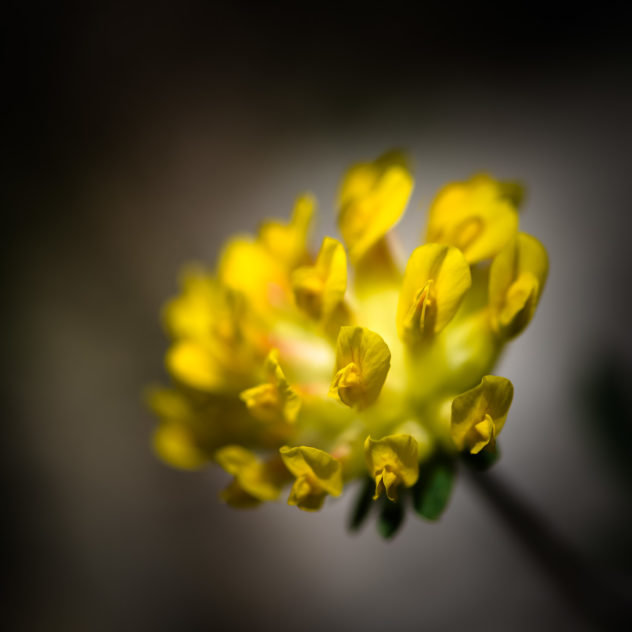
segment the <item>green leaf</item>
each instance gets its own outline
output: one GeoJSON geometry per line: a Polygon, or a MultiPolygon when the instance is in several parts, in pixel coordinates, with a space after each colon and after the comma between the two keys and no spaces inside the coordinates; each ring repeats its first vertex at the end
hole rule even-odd
{"type": "Polygon", "coordinates": [[[495,464],[500,457],[500,452],[497,445],[494,449],[490,449],[486,448],[477,454],[464,453],[461,455],[463,462],[475,471],[485,471],[495,464]]]}
{"type": "Polygon", "coordinates": [[[349,527],[351,531],[358,531],[368,516],[374,504],[373,498],[375,487],[375,483],[371,478],[365,477],[360,490],[356,498],[355,504],[352,512],[349,527]]]}
{"type": "Polygon", "coordinates": [[[378,531],[383,538],[388,539],[394,536],[401,526],[404,520],[405,512],[401,499],[397,502],[393,502],[384,497],[381,511],[378,520],[377,525],[378,531]]]}
{"type": "Polygon", "coordinates": [[[449,500],[455,476],[455,469],[453,460],[447,457],[440,456],[433,459],[421,468],[419,478],[413,489],[413,505],[418,514],[429,520],[437,520],[443,512],[449,500]]]}

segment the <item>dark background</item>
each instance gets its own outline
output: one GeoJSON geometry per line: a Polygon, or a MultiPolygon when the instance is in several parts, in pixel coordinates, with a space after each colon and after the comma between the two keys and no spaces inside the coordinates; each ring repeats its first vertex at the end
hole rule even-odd
{"type": "Polygon", "coordinates": [[[630,166],[632,86],[630,24],[620,3],[564,6],[538,3],[484,4],[346,4],[330,12],[317,3],[263,5],[147,2],[105,3],[10,3],[4,17],[4,96],[3,315],[5,336],[3,473],[9,590],[5,592],[10,629],[31,630],[377,629],[480,630],[584,629],[588,626],[465,480],[460,481],[448,512],[436,526],[410,517],[395,541],[383,543],[371,527],[352,537],[345,529],[351,494],[312,516],[281,504],[239,514],[215,499],[226,479],[222,472],[179,473],[157,462],[147,446],[154,422],[140,403],[143,385],[161,379],[165,340],[157,319],[160,306],[174,290],[178,267],[191,258],[212,263],[223,240],[233,232],[252,230],[266,216],[287,216],[295,195],[308,188],[318,196],[323,213],[317,234],[332,234],[334,190],[344,167],[397,146],[410,149],[418,184],[402,230],[404,246],[414,248],[428,203],[439,186],[481,170],[527,182],[529,193],[522,225],[546,243],[551,259],[551,277],[535,321],[505,356],[497,372],[513,380],[517,394],[501,443],[503,455],[497,470],[628,599],[632,593],[629,379],[632,342],[630,331],[630,166]]]}

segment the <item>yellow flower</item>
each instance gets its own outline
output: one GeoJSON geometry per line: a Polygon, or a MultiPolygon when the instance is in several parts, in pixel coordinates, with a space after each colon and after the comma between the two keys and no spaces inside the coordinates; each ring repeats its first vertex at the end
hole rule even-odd
{"type": "Polygon", "coordinates": [[[174,341],[165,356],[165,363],[170,373],[183,384],[202,391],[235,390],[250,373],[252,365],[258,356],[256,341],[259,335],[251,314],[246,313],[244,295],[222,284],[198,266],[188,266],[181,277],[182,293],[167,303],[163,311],[163,320],[174,341]]]}
{"type": "Polygon", "coordinates": [[[498,332],[509,337],[517,336],[527,325],[533,316],[548,275],[548,259],[546,251],[540,242],[530,235],[519,233],[493,260],[490,271],[489,293],[493,327],[498,332]]]}
{"type": "Polygon", "coordinates": [[[220,283],[234,292],[242,296],[253,309],[265,313],[269,306],[280,306],[286,299],[290,291],[290,286],[285,267],[282,262],[260,242],[244,237],[232,239],[225,248],[221,256],[218,269],[218,275],[220,283]]]}
{"type": "Polygon", "coordinates": [[[303,510],[314,511],[320,509],[327,494],[338,497],[342,492],[343,487],[340,462],[322,450],[306,446],[292,447],[285,446],[279,449],[281,456],[287,468],[296,478],[290,493],[288,504],[294,505],[303,510]]]}
{"type": "Polygon", "coordinates": [[[326,237],[323,241],[320,251],[314,265],[300,267],[292,272],[292,283],[296,304],[310,316],[316,320],[327,320],[336,310],[343,301],[347,284],[347,264],[346,255],[342,244],[334,239],[326,237]]]}
{"type": "Polygon", "coordinates": [[[240,393],[240,397],[245,403],[251,414],[263,421],[270,422],[284,422],[293,423],[297,418],[301,405],[300,398],[296,392],[288,383],[279,363],[279,355],[277,350],[272,350],[266,359],[265,368],[267,381],[263,384],[248,389],[240,393]]]}
{"type": "Polygon", "coordinates": [[[360,327],[345,326],[340,328],[337,344],[336,355],[335,375],[329,392],[344,404],[362,409],[372,404],[378,397],[389,371],[391,355],[387,345],[379,335],[367,329],[360,327]]]}
{"type": "Polygon", "coordinates": [[[168,330],[174,338],[203,338],[209,335],[217,321],[215,315],[218,306],[221,289],[211,275],[206,274],[201,266],[191,265],[183,269],[180,281],[182,288],[182,293],[168,302],[163,309],[163,319],[168,330]]]}
{"type": "Polygon", "coordinates": [[[173,375],[184,383],[198,389],[212,391],[221,387],[224,381],[225,375],[212,343],[208,343],[192,340],[183,340],[175,343],[169,350],[166,357],[166,366],[173,375]]]}
{"type": "Polygon", "coordinates": [[[374,499],[385,493],[389,500],[397,501],[397,487],[402,484],[406,487],[411,487],[416,483],[419,473],[418,446],[417,442],[412,436],[403,434],[394,434],[378,440],[367,437],[364,446],[367,464],[370,475],[374,477],[376,485],[374,499]]]}
{"type": "Polygon", "coordinates": [[[153,439],[153,447],[156,453],[167,463],[177,468],[188,470],[198,470],[205,466],[209,461],[207,454],[196,445],[196,441],[190,430],[186,425],[175,423],[162,423],[155,431],[153,439]]]}
{"type": "Polygon", "coordinates": [[[456,313],[465,294],[471,286],[471,276],[470,269],[463,255],[457,248],[444,246],[437,244],[429,244],[419,247],[413,252],[407,264],[397,310],[397,322],[400,337],[407,342],[414,342],[428,336],[438,333],[444,329],[456,313]]]}
{"type": "Polygon", "coordinates": [[[451,426],[451,432],[452,438],[458,450],[466,450],[475,455],[488,446],[494,447],[496,438],[504,426],[513,396],[513,384],[505,378],[494,376],[484,376],[480,384],[455,398],[452,403],[451,426]]]}
{"type": "Polygon", "coordinates": [[[349,250],[351,260],[355,263],[398,222],[404,211],[413,188],[413,180],[402,155],[395,153],[390,153],[382,156],[373,162],[355,165],[345,174],[339,194],[339,208],[338,223],[340,231],[349,250]]]}
{"type": "Polygon", "coordinates": [[[265,501],[272,501],[277,499],[285,482],[284,472],[279,463],[274,459],[264,463],[252,452],[238,445],[230,445],[224,447],[216,452],[215,459],[220,466],[228,473],[234,475],[234,479],[228,487],[222,492],[221,497],[227,504],[241,508],[253,507],[265,501]]]}
{"type": "Polygon", "coordinates": [[[486,175],[482,174],[473,177],[466,182],[449,184],[442,189],[431,205],[426,241],[455,246],[462,251],[469,263],[475,263],[494,256],[516,233],[519,220],[514,201],[516,196],[514,188],[505,186],[486,175]]]}
{"type": "Polygon", "coordinates": [[[263,223],[259,230],[259,240],[268,252],[278,261],[282,262],[287,268],[291,269],[306,260],[308,255],[307,246],[307,239],[309,230],[316,207],[316,200],[311,194],[305,194],[298,197],[295,203],[292,218],[288,224],[272,220],[263,223]]]}
{"type": "Polygon", "coordinates": [[[413,249],[405,266],[393,252],[387,235],[402,216],[413,189],[412,175],[402,154],[392,152],[372,161],[363,162],[348,169],[338,193],[338,220],[342,241],[326,236],[316,252],[309,247],[308,236],[317,202],[309,193],[298,197],[289,221],[265,220],[254,236],[242,235],[228,239],[215,268],[187,266],[181,278],[179,294],[164,306],[162,318],[171,342],[164,359],[173,385],[148,391],[147,402],[159,419],[153,442],[156,453],[171,466],[192,470],[216,463],[234,477],[220,497],[233,507],[249,507],[276,500],[293,480],[287,503],[309,511],[320,509],[327,495],[339,496],[347,482],[364,479],[375,485],[374,497],[384,516],[401,516],[403,505],[397,497],[412,495],[418,511],[435,519],[448,499],[436,497],[438,487],[449,491],[453,468],[445,465],[465,453],[470,460],[490,454],[507,417],[514,387],[506,379],[488,375],[506,344],[529,324],[541,297],[548,270],[547,253],[538,240],[518,231],[521,186],[482,175],[444,187],[430,206],[426,242],[413,249]]]}
{"type": "Polygon", "coordinates": [[[189,399],[180,391],[159,387],[148,388],[145,394],[147,404],[161,420],[153,435],[153,449],[165,462],[180,469],[195,470],[202,468],[209,462],[210,456],[199,444],[197,440],[195,422],[195,413],[189,399]]]}

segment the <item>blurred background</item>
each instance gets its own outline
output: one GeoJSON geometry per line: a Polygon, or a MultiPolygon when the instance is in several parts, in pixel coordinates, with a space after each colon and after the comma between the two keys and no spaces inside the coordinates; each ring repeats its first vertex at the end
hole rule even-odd
{"type": "Polygon", "coordinates": [[[516,393],[496,471],[628,598],[632,595],[632,553],[630,373],[632,354],[630,329],[632,48],[622,3],[582,8],[532,2],[490,7],[417,3],[414,13],[399,3],[346,5],[326,14],[318,3],[259,5],[132,1],[124,3],[12,3],[4,19],[5,145],[2,269],[5,329],[3,473],[9,590],[4,593],[11,630],[111,630],[302,629],[553,630],[590,628],[463,476],[439,525],[410,517],[395,540],[385,543],[370,524],[358,535],[346,531],[352,493],[311,516],[280,503],[249,512],[234,512],[216,500],[227,479],[222,472],[181,473],[158,462],[148,448],[154,422],[140,401],[144,385],[165,378],[161,359],[167,344],[158,320],[160,305],[175,292],[178,269],[187,260],[213,263],[223,240],[233,232],[252,231],[264,217],[288,215],[296,194],[309,189],[319,198],[321,214],[314,241],[334,231],[334,198],[340,175],[351,162],[373,158],[391,147],[407,147],[413,159],[417,188],[399,232],[407,249],[414,248],[430,201],[440,185],[485,169],[499,178],[522,179],[529,189],[521,226],[541,239],[549,250],[552,272],[535,321],[507,352],[496,372],[514,381],[516,393]]]}

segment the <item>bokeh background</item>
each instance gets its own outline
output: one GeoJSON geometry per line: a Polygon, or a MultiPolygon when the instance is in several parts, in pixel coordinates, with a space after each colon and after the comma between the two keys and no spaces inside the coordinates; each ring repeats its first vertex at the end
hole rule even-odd
{"type": "Polygon", "coordinates": [[[419,3],[413,12],[398,3],[346,5],[329,14],[317,3],[267,5],[157,2],[12,4],[5,20],[6,112],[3,227],[4,427],[2,471],[9,588],[3,595],[10,629],[51,631],[270,629],[582,630],[590,628],[465,478],[461,480],[439,525],[410,517],[394,541],[383,542],[371,524],[354,536],[346,528],[352,493],[310,516],[280,503],[240,514],[215,498],[227,481],[222,472],[180,473],[158,462],[148,448],[153,421],[140,401],[143,386],[164,378],[161,358],[167,344],[158,320],[159,306],[175,291],[178,267],[190,259],[213,263],[223,240],[233,232],[251,230],[265,217],[288,215],[295,195],[310,189],[320,200],[321,214],[314,241],[334,231],[334,196],[341,173],[351,162],[373,158],[393,146],[410,150],[418,184],[400,232],[405,248],[414,248],[431,198],[440,185],[485,169],[500,178],[522,178],[529,190],[521,226],[545,242],[551,257],[551,275],[535,321],[510,348],[497,371],[513,380],[517,394],[501,441],[502,457],[496,472],[532,504],[562,537],[595,564],[627,599],[632,595],[631,429],[629,399],[632,338],[630,334],[632,49],[622,3],[587,7],[529,3],[494,6],[419,3]]]}

